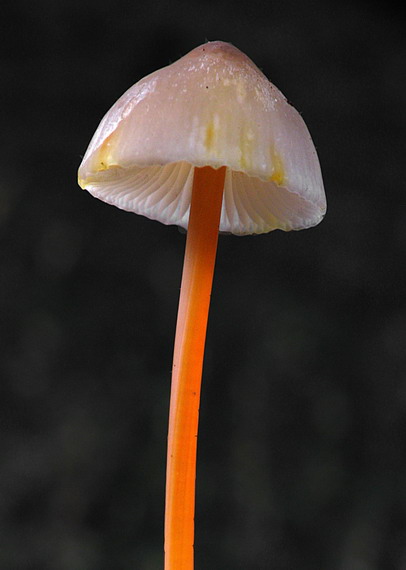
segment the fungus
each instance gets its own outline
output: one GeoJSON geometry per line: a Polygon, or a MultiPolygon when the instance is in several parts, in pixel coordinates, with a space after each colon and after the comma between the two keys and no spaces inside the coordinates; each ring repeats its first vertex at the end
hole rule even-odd
{"type": "Polygon", "coordinates": [[[93,195],[120,208],[187,229],[186,245],[175,341],[171,393],[168,442],[165,525],[165,570],[192,570],[193,560],[196,452],[200,390],[208,313],[219,231],[239,235],[266,233],[276,229],[288,231],[304,229],[318,224],[326,212],[326,203],[318,157],[306,125],[298,113],[246,55],[230,44],[215,40],[196,48],[176,62],[145,77],[124,93],[104,117],[92,139],[79,169],[79,185],[93,195]]]}

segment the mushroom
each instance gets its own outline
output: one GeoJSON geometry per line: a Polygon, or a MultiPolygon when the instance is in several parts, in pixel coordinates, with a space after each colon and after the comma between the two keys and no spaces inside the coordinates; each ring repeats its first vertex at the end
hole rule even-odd
{"type": "Polygon", "coordinates": [[[246,55],[230,44],[216,41],[201,45],[174,63],[147,76],[125,92],[104,117],[92,139],[79,169],[79,185],[93,195],[120,208],[187,229],[186,245],[176,332],[172,377],[168,442],[165,525],[165,570],[192,570],[193,563],[196,452],[200,390],[208,313],[219,231],[239,235],[265,233],[277,229],[288,231],[307,228],[320,223],[326,211],[326,203],[318,157],[306,126],[300,115],[246,55]]]}

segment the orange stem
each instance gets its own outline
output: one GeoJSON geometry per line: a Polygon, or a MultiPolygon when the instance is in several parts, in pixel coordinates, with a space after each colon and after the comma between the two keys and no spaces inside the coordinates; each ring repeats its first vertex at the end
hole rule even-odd
{"type": "Polygon", "coordinates": [[[165,570],[193,570],[193,563],[195,488],[197,439],[200,393],[205,341],[210,300],[217,246],[218,234],[226,167],[216,170],[210,167],[195,168],[192,195],[191,208],[188,228],[175,340],[169,421],[166,490],[165,532],[165,570]]]}

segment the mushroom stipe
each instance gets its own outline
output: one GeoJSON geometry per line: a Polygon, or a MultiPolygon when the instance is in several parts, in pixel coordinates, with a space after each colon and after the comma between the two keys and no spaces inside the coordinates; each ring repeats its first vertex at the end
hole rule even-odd
{"type": "Polygon", "coordinates": [[[232,45],[217,40],[198,47],[176,62],[151,74],[134,85],[121,97],[104,117],[90,143],[79,169],[79,185],[95,196],[120,208],[187,229],[186,245],[174,349],[168,441],[165,521],[165,570],[193,570],[196,455],[200,390],[207,323],[219,231],[239,235],[265,233],[277,229],[288,231],[308,228],[320,223],[326,211],[326,201],[318,157],[304,121],[279,90],[271,84],[250,59],[232,45]]]}
{"type": "Polygon", "coordinates": [[[196,457],[200,392],[205,340],[216,254],[224,183],[226,167],[216,170],[208,166],[195,169],[192,193],[191,209],[187,236],[175,339],[170,407],[168,441],[165,526],[165,568],[170,569],[181,568],[186,570],[193,567],[194,521],[196,457]]]}

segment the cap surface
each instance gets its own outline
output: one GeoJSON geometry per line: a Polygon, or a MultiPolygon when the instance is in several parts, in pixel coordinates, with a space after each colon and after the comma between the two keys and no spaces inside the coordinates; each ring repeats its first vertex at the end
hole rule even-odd
{"type": "Polygon", "coordinates": [[[289,230],[310,227],[320,222],[326,210],[326,202],[318,157],[306,125],[299,114],[287,101],[283,94],[270,82],[247,56],[230,44],[216,41],[199,46],[174,63],[147,76],[124,93],[103,118],[90,143],[79,169],[79,185],[95,196],[122,209],[132,211],[167,224],[174,224],[187,228],[189,214],[194,166],[227,167],[220,226],[220,231],[241,234],[264,233],[276,229],[289,230]]]}

